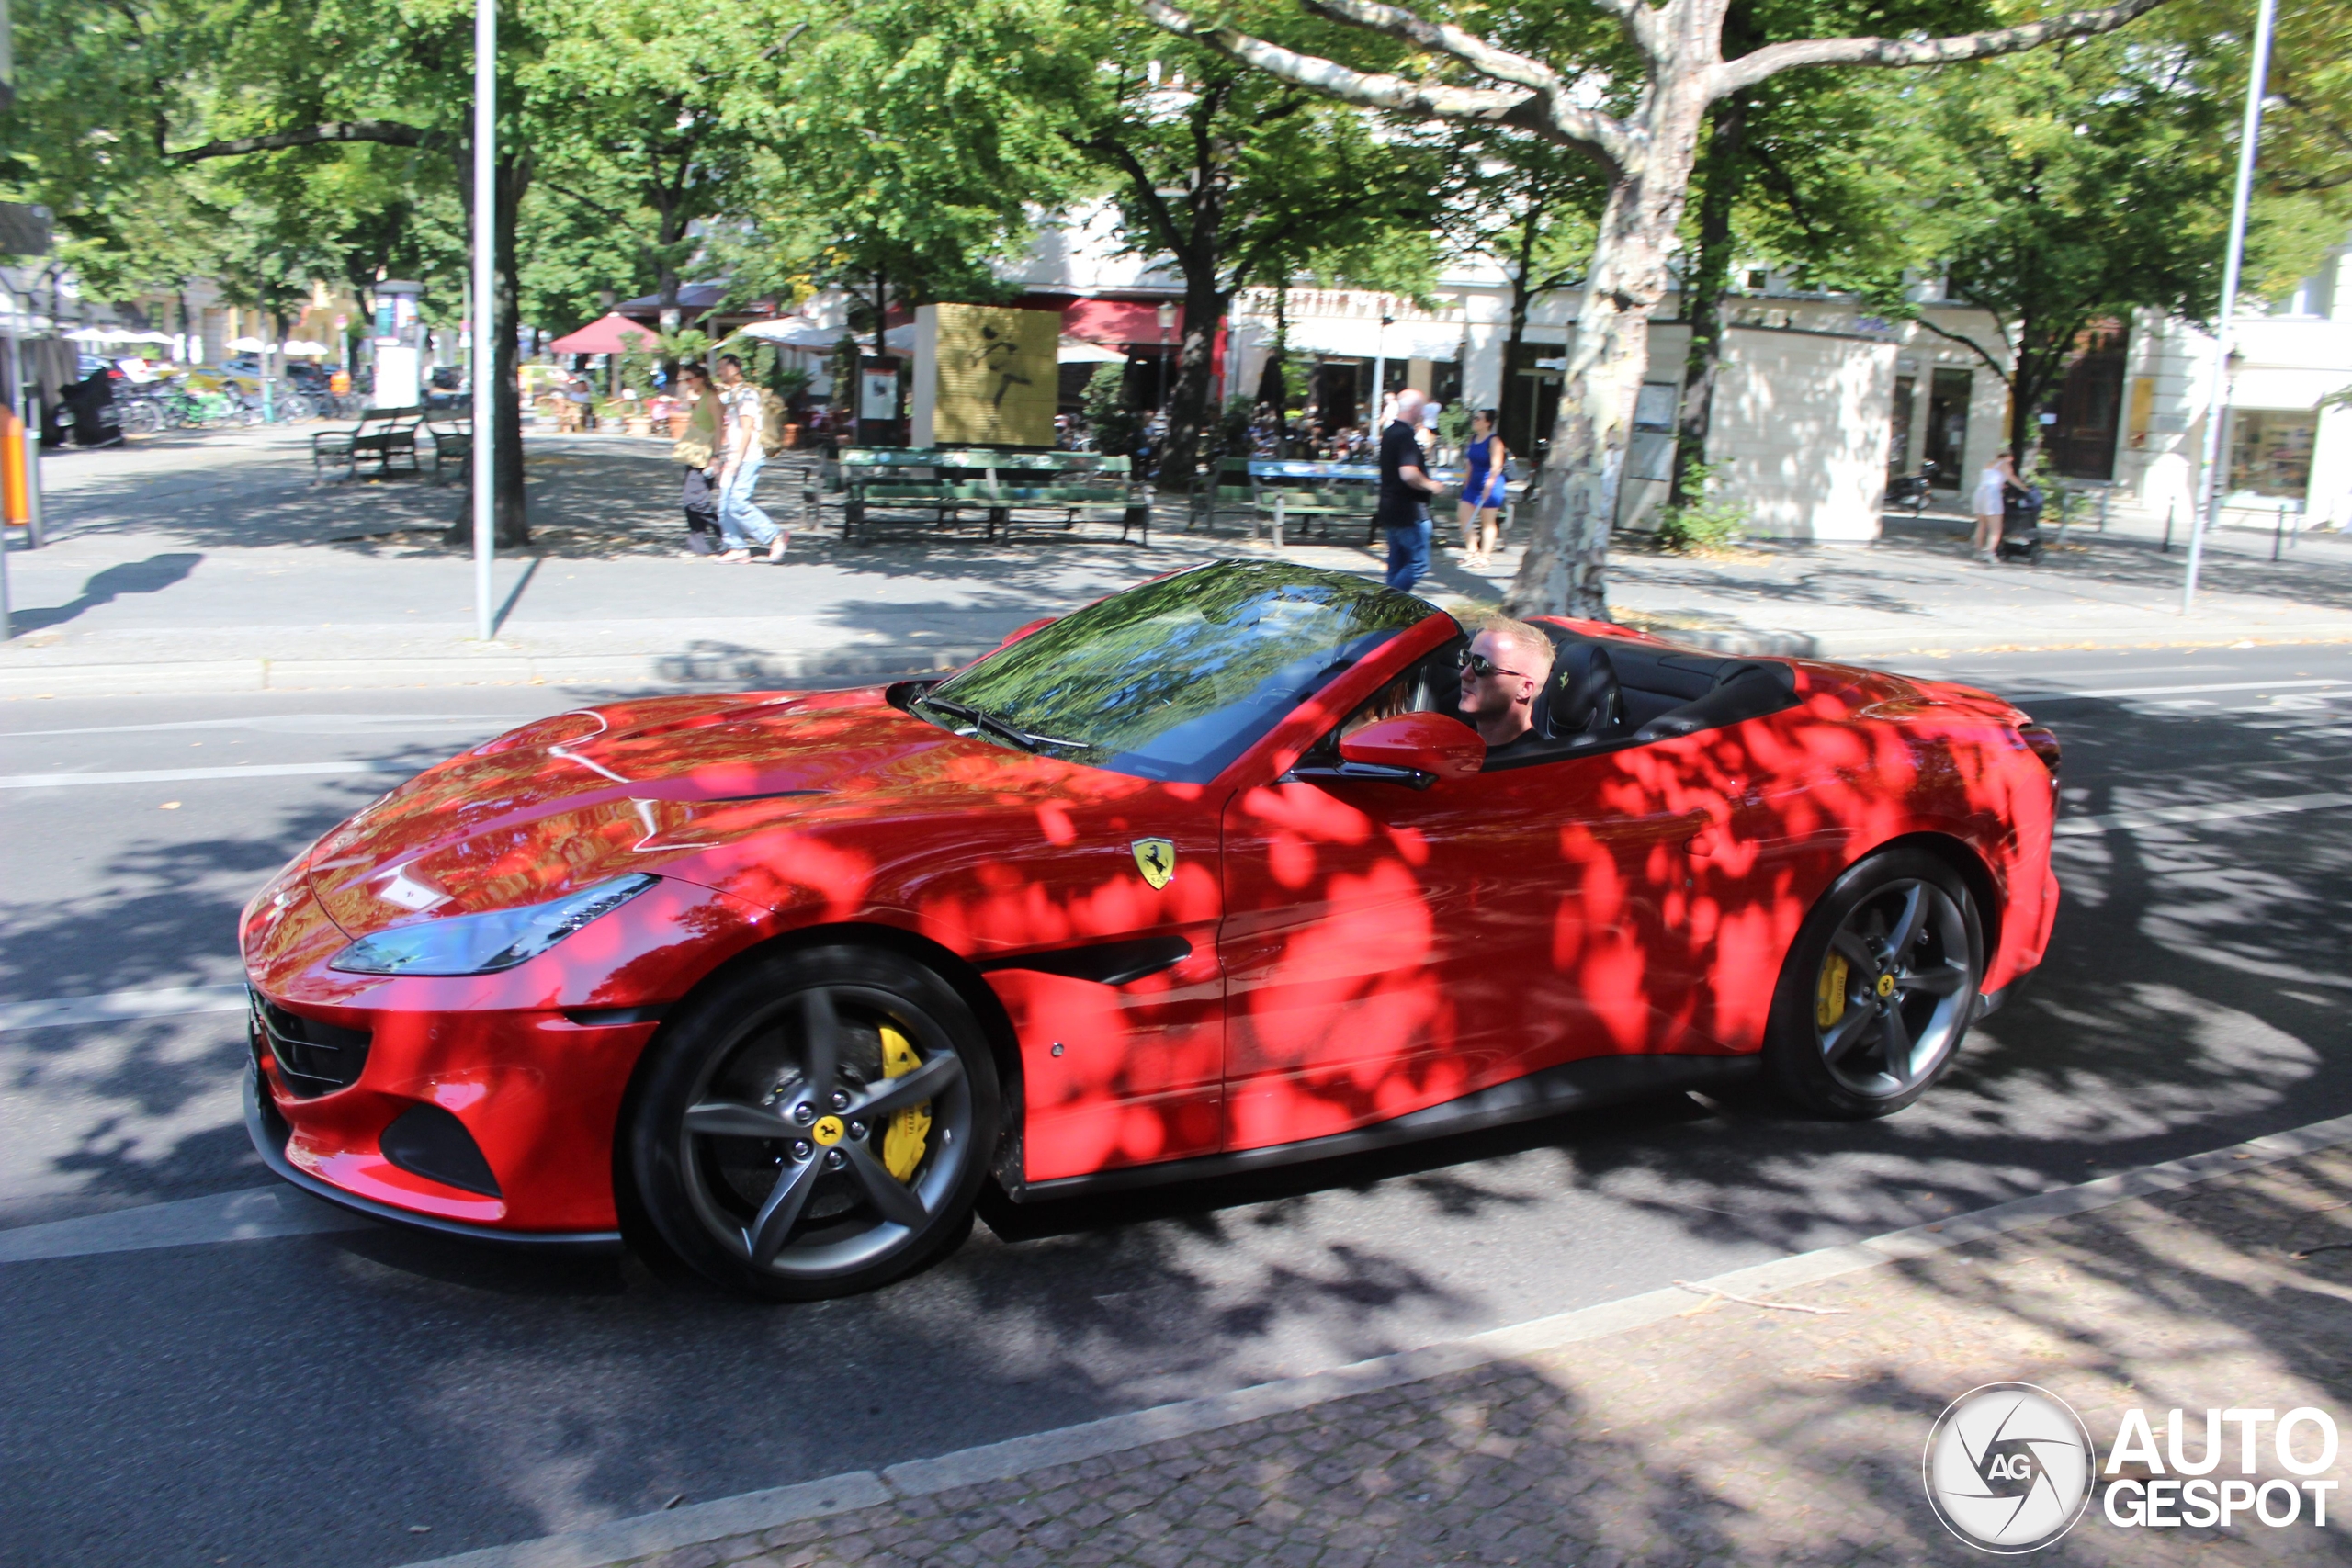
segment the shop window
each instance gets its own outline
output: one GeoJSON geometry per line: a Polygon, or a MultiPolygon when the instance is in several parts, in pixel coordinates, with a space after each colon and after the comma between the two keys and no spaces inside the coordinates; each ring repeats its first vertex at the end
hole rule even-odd
{"type": "Polygon", "coordinates": [[[2299,500],[2308,496],[2318,416],[2311,411],[2236,410],[2232,412],[2229,488],[2232,492],[2299,500]]]}

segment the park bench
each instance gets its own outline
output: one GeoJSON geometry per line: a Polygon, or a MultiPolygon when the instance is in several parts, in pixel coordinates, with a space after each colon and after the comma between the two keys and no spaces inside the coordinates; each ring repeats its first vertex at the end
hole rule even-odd
{"type": "Polygon", "coordinates": [[[393,457],[405,457],[410,472],[421,472],[416,446],[417,433],[425,413],[421,407],[369,410],[351,430],[316,433],[312,439],[314,477],[331,463],[343,468],[346,478],[356,478],[362,461],[373,461],[379,474],[388,473],[393,457]]]}
{"type": "MultiPolygon", "coordinates": [[[[1375,541],[1380,471],[1375,464],[1261,458],[1248,463],[1253,516],[1252,537],[1269,531],[1277,548],[1284,544],[1286,528],[1293,520],[1304,520],[1327,538],[1334,520],[1363,522],[1367,547],[1375,541]]],[[[1430,468],[1429,476],[1445,485],[1459,485],[1461,470],[1430,468]]],[[[1431,497],[1432,508],[1442,497],[1431,497]]]]}
{"type": "Polygon", "coordinates": [[[967,510],[985,513],[989,539],[1001,527],[1010,539],[1015,508],[1061,513],[1066,531],[1083,515],[1117,514],[1124,541],[1134,529],[1148,547],[1151,489],[1130,479],[1128,457],[1064,451],[1017,451],[980,447],[918,448],[849,447],[842,450],[838,465],[843,494],[843,538],[854,545],[873,530],[875,511],[931,513],[936,526],[951,525],[967,510]]]}
{"type": "Polygon", "coordinates": [[[1249,458],[1226,458],[1211,482],[1198,485],[1192,495],[1186,531],[1197,525],[1213,534],[1216,517],[1221,513],[1251,515],[1255,505],[1255,492],[1250,481],[1249,458]]]}
{"type": "Polygon", "coordinates": [[[445,469],[455,468],[462,479],[466,477],[472,449],[471,424],[468,417],[447,411],[435,411],[425,417],[424,425],[432,439],[435,457],[434,482],[441,483],[445,469]]]}

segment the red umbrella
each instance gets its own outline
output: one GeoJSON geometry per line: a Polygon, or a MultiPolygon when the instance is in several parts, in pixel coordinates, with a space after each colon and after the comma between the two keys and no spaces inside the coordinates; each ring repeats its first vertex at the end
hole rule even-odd
{"type": "Polygon", "coordinates": [[[555,340],[548,346],[550,352],[562,355],[611,355],[633,351],[643,352],[655,347],[659,335],[653,329],[617,313],[611,313],[572,333],[555,340]],[[634,337],[634,342],[624,341],[626,335],[634,337]]]}

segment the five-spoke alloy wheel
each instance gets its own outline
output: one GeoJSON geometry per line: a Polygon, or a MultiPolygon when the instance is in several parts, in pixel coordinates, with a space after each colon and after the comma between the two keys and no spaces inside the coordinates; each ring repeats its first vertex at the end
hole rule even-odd
{"type": "Polygon", "coordinates": [[[843,945],[781,953],[754,959],[690,1000],[659,1039],[634,1093],[628,1146],[638,1209],[668,1248],[713,1281],[770,1297],[806,1300],[865,1291],[922,1267],[963,1238],[995,1144],[999,1114],[998,1078],[981,1031],[957,993],[931,971],[888,950],[843,945]]]}
{"type": "Polygon", "coordinates": [[[1917,848],[1898,847],[1864,860],[1845,873],[1815,907],[1788,955],[1775,997],[1766,1057],[1781,1089],[1805,1110],[1844,1117],[1880,1117],[1910,1104],[1947,1069],[1976,1010],[1984,962],[1982,924],[1962,879],[1943,860],[1917,848]]]}

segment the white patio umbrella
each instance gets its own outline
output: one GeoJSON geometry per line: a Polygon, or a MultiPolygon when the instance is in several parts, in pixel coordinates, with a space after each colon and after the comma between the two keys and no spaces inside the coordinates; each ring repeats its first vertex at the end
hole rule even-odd
{"type": "Polygon", "coordinates": [[[1125,363],[1129,356],[1124,350],[1108,347],[1067,334],[1062,334],[1058,341],[1057,358],[1058,364],[1087,363],[1125,363]]]}
{"type": "Polygon", "coordinates": [[[309,340],[295,339],[285,342],[281,346],[281,351],[288,355],[300,356],[322,355],[330,352],[327,345],[309,340]]]}
{"type": "Polygon", "coordinates": [[[749,322],[737,330],[742,335],[797,348],[831,349],[847,333],[847,329],[840,326],[825,327],[801,317],[785,317],[761,321],[749,322]]]}
{"type": "Polygon", "coordinates": [[[247,335],[233,339],[227,345],[232,352],[240,353],[259,353],[266,351],[267,345],[261,340],[254,336],[247,335]]]}
{"type": "Polygon", "coordinates": [[[110,331],[96,327],[85,327],[62,334],[66,341],[86,345],[94,345],[122,341],[119,335],[110,331]]]}

